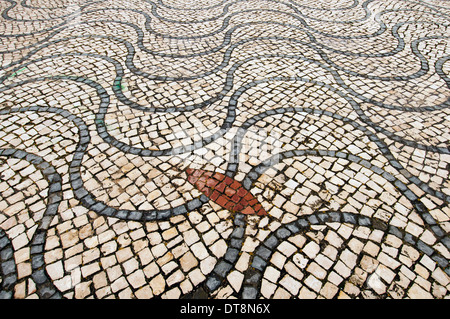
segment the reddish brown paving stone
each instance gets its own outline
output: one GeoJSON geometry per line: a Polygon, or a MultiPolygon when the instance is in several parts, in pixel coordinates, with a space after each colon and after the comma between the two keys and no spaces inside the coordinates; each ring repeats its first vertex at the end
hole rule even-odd
{"type": "Polygon", "coordinates": [[[223,183],[218,184],[215,188],[216,191],[223,193],[226,187],[226,184],[222,182],[223,183]]]}
{"type": "Polygon", "coordinates": [[[232,212],[240,212],[244,214],[248,214],[267,215],[267,213],[255,197],[247,190],[243,187],[241,183],[231,178],[220,173],[187,168],[186,172],[188,175],[188,181],[206,196],[222,207],[231,211],[232,212]]]}
{"type": "Polygon", "coordinates": [[[238,196],[242,197],[246,195],[247,193],[247,191],[242,187],[240,188],[239,188],[237,192],[238,196]]]}
{"type": "Polygon", "coordinates": [[[197,170],[189,169],[189,168],[185,171],[189,172],[187,173],[195,177],[199,177],[206,171],[197,170]]]}
{"type": "Polygon", "coordinates": [[[245,200],[249,201],[253,199],[254,198],[252,194],[247,192],[244,196],[243,196],[245,200]]]}
{"type": "Polygon", "coordinates": [[[196,184],[199,189],[203,189],[205,186],[205,182],[202,181],[198,181],[193,183],[197,183],[196,184]]]}
{"type": "Polygon", "coordinates": [[[198,189],[208,197],[211,198],[213,191],[214,190],[208,187],[204,186],[201,188],[198,189]]]}
{"type": "Polygon", "coordinates": [[[210,178],[207,176],[201,176],[199,179],[199,181],[206,183],[210,178]]]}
{"type": "Polygon", "coordinates": [[[233,202],[229,201],[227,201],[225,205],[223,207],[227,209],[227,210],[234,211],[235,204],[233,202]]]}
{"type": "Polygon", "coordinates": [[[233,183],[234,181],[235,180],[229,177],[224,175],[225,177],[224,181],[226,185],[229,185],[233,183]]]}
{"type": "MultiPolygon", "coordinates": [[[[225,207],[225,203],[226,205],[229,201],[227,197],[222,195],[220,196],[219,196],[217,200],[215,202],[220,205],[220,206],[225,207]]],[[[206,193],[205,195],[207,196],[206,193]]]]}
{"type": "Polygon", "coordinates": [[[239,203],[239,202],[242,197],[241,197],[236,194],[235,193],[231,199],[233,202],[238,203],[239,203]]]}
{"type": "MultiPolygon", "coordinates": [[[[208,197],[215,202],[220,195],[220,194],[221,193],[216,190],[214,190],[214,192],[211,197],[208,197]]],[[[206,193],[205,195],[207,196],[206,193]]]]}
{"type": "Polygon", "coordinates": [[[221,181],[225,179],[227,177],[224,175],[219,173],[215,173],[214,178],[219,181],[221,181]]]}
{"type": "Polygon", "coordinates": [[[217,180],[213,178],[209,178],[208,180],[207,178],[206,185],[207,186],[211,188],[213,188],[220,182],[218,181],[217,180]]]}
{"type": "Polygon", "coordinates": [[[252,207],[251,206],[247,206],[242,212],[244,214],[256,214],[256,213],[252,207]]]}
{"type": "Polygon", "coordinates": [[[242,184],[238,183],[240,182],[235,181],[229,186],[232,188],[235,190],[236,190],[242,186],[242,184]]]}
{"type": "Polygon", "coordinates": [[[230,188],[231,187],[226,187],[225,191],[224,192],[226,196],[230,197],[230,198],[236,194],[236,191],[230,188]]]}

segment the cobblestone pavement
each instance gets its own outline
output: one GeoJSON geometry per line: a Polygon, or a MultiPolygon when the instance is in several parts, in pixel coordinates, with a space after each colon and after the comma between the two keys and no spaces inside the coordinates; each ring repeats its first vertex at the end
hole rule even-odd
{"type": "Polygon", "coordinates": [[[445,298],[450,296],[450,205],[450,1],[438,0],[152,0],[1,0],[0,5],[0,298],[407,298],[445,298]]]}

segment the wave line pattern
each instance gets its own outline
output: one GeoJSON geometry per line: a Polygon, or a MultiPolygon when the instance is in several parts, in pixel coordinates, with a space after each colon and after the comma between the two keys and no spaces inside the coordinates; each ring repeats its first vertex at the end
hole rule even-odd
{"type": "Polygon", "coordinates": [[[2,0],[0,10],[0,298],[79,298],[167,298],[266,299],[313,298],[445,298],[450,296],[450,5],[445,0],[301,0],[50,0],[2,0]]]}

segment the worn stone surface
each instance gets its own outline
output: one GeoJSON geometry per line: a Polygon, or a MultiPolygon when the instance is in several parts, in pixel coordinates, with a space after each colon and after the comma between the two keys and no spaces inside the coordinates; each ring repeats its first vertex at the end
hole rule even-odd
{"type": "Polygon", "coordinates": [[[0,298],[137,299],[155,298],[308,298],[450,298],[450,177],[450,58],[449,1],[357,0],[303,1],[247,0],[230,1],[142,0],[87,1],[2,1],[0,26],[0,298]]]}

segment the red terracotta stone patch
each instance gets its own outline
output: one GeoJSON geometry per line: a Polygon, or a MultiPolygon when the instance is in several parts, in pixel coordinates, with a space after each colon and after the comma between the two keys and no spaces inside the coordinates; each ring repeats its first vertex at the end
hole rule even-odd
{"type": "Polygon", "coordinates": [[[206,196],[222,207],[231,211],[232,212],[239,212],[246,214],[267,215],[267,213],[258,201],[249,191],[245,189],[241,183],[223,174],[202,170],[186,168],[186,172],[188,175],[188,181],[206,196]]]}

